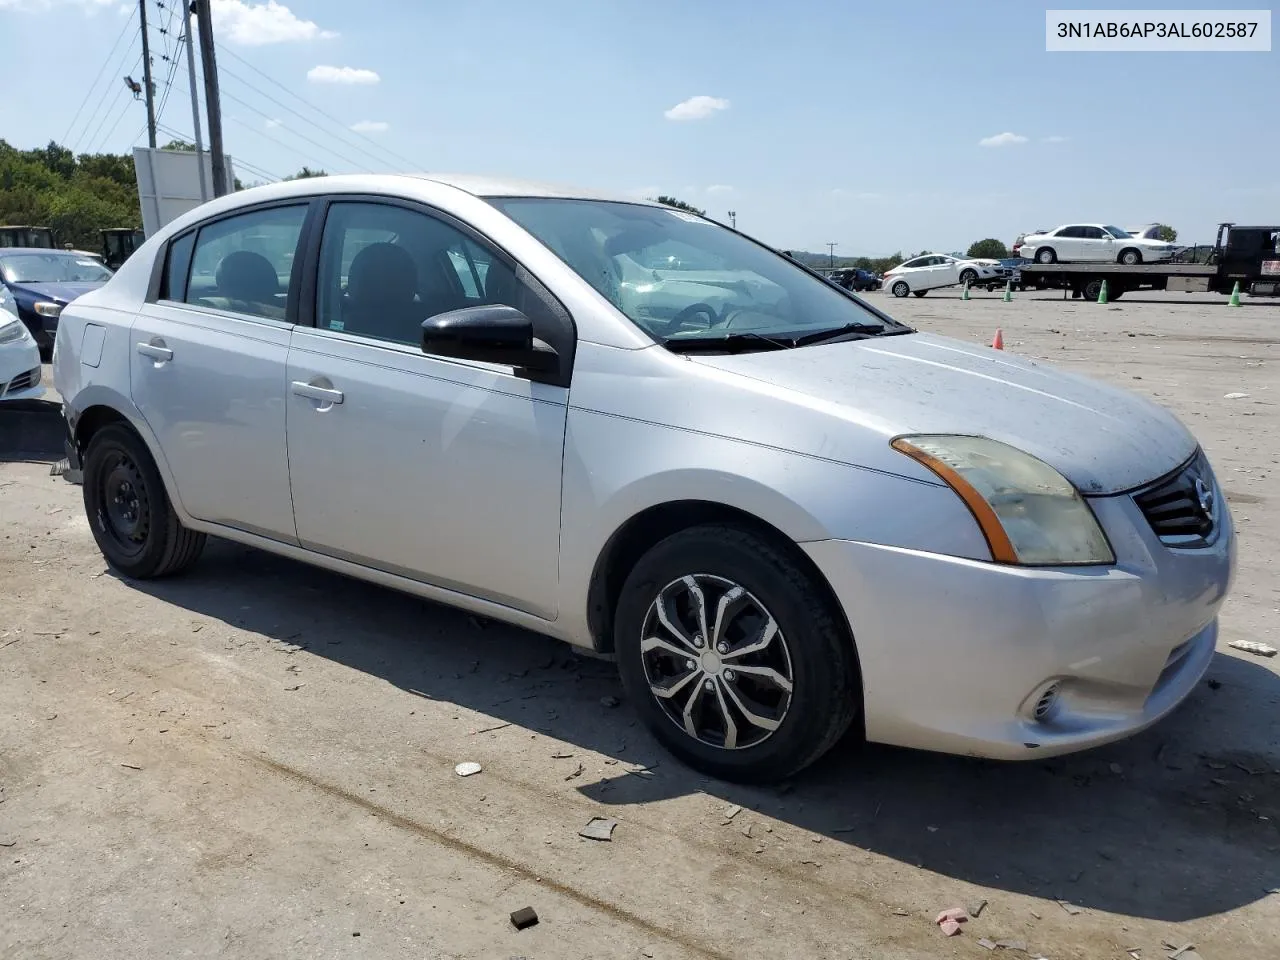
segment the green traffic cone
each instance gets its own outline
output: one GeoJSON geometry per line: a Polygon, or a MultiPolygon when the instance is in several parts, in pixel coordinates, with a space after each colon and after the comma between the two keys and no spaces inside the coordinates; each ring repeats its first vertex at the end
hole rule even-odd
{"type": "Polygon", "coordinates": [[[1002,299],[1003,302],[1011,302],[1012,298],[1012,293],[1011,280],[1007,280],[1005,290],[1002,299]]]}
{"type": "Polygon", "coordinates": [[[1239,281],[1236,281],[1233,288],[1229,301],[1228,306],[1233,307],[1240,307],[1240,286],[1239,281]]]}
{"type": "Polygon", "coordinates": [[[1096,303],[1104,305],[1108,303],[1108,283],[1105,277],[1102,281],[1098,297],[1096,303]]]}
{"type": "Polygon", "coordinates": [[[970,283],[966,280],[963,287],[962,300],[970,300],[970,283]]]}

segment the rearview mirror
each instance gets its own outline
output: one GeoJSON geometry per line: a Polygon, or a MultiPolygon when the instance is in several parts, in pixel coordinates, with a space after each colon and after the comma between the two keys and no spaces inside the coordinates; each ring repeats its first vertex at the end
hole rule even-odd
{"type": "Polygon", "coordinates": [[[542,373],[557,369],[558,356],[554,348],[533,336],[533,322],[518,309],[503,305],[487,305],[454,310],[431,317],[422,323],[422,349],[425,354],[507,365],[532,373],[542,373]]]}

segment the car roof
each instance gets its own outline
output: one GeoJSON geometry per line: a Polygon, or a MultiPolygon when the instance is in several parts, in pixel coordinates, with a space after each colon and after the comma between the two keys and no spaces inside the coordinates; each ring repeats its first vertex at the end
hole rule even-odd
{"type": "Polygon", "coordinates": [[[409,183],[423,180],[446,185],[480,198],[525,197],[603,200],[655,206],[660,205],[653,201],[564,184],[478,174],[434,173],[425,172],[388,174],[344,174],[287,181],[251,188],[254,199],[268,199],[274,194],[283,197],[325,190],[326,186],[340,187],[347,191],[365,186],[376,192],[386,192],[398,181],[409,183]]]}

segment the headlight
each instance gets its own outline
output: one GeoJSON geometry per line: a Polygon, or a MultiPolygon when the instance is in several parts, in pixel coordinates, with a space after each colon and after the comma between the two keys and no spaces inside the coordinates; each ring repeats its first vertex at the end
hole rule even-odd
{"type": "Polygon", "coordinates": [[[892,446],[928,468],[956,492],[975,517],[989,545],[994,560],[999,563],[1025,565],[1113,564],[1115,557],[1089,506],[1071,483],[1045,462],[1000,442],[979,436],[906,436],[893,441],[892,446]]]}
{"type": "Polygon", "coordinates": [[[6,344],[21,340],[29,336],[27,329],[24,323],[16,318],[7,322],[0,323],[0,344],[6,344]]]}
{"type": "Polygon", "coordinates": [[[59,316],[63,308],[62,305],[51,302],[38,302],[34,304],[34,309],[37,314],[44,317],[50,317],[55,318],[59,316]]]}

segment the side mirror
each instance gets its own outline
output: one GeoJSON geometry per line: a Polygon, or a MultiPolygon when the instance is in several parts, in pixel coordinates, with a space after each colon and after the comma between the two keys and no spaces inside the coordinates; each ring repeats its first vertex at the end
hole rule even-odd
{"type": "Polygon", "coordinates": [[[559,357],[553,347],[533,337],[533,322],[519,310],[506,305],[487,305],[454,310],[431,317],[422,323],[422,349],[425,354],[507,365],[531,373],[545,373],[556,369],[559,357]]]}

